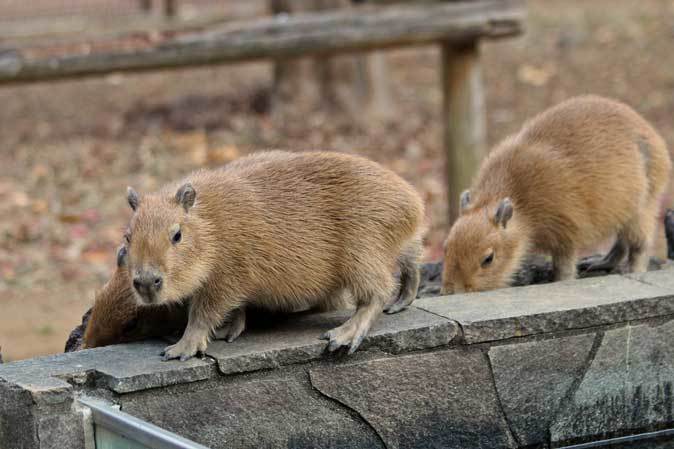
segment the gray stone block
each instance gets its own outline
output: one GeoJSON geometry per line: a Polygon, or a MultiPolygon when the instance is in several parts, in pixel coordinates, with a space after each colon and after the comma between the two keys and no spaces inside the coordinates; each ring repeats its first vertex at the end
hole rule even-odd
{"type": "Polygon", "coordinates": [[[634,273],[626,274],[625,276],[653,286],[674,290],[674,267],[671,265],[658,271],[651,271],[644,273],[634,273]]]}
{"type": "Polygon", "coordinates": [[[122,410],[192,440],[213,448],[252,448],[308,448],[383,448],[382,444],[376,433],[364,422],[342,407],[318,396],[307,383],[291,378],[220,384],[214,387],[181,391],[168,389],[154,394],[142,393],[122,397],[122,410]]]}
{"type": "Polygon", "coordinates": [[[522,445],[547,444],[549,427],[562,401],[575,381],[581,377],[596,336],[592,333],[582,335],[491,347],[488,352],[491,362],[497,391],[506,416],[518,441],[522,445]]]}
{"type": "Polygon", "coordinates": [[[81,412],[73,409],[73,400],[69,397],[61,403],[35,402],[30,392],[15,385],[0,381],[0,448],[5,449],[61,448],[78,449],[84,449],[84,437],[81,412]]]}
{"type": "Polygon", "coordinates": [[[29,392],[20,388],[15,385],[0,381],[0,447],[3,449],[32,449],[39,446],[39,442],[35,417],[36,408],[29,392]]]}
{"type": "Polygon", "coordinates": [[[13,362],[0,365],[0,379],[18,386],[30,392],[34,400],[51,404],[62,402],[71,397],[72,386],[66,380],[70,378],[81,376],[86,377],[87,373],[96,373],[98,377],[97,381],[113,391],[120,393],[206,379],[214,375],[213,363],[207,360],[192,359],[186,362],[172,361],[164,363],[159,355],[166,343],[160,342],[146,342],[112,346],[13,362]]]}
{"type": "Polygon", "coordinates": [[[40,449],[61,449],[65,448],[72,449],[84,448],[84,431],[82,425],[82,417],[77,413],[69,410],[59,412],[43,413],[38,422],[38,430],[40,445],[40,449]]]}
{"type": "Polygon", "coordinates": [[[194,358],[184,362],[176,361],[162,361],[159,355],[165,346],[165,342],[148,342],[120,345],[96,363],[95,368],[107,388],[117,393],[124,393],[177,384],[194,382],[207,379],[215,375],[215,368],[213,362],[207,359],[194,358]]]}
{"type": "Polygon", "coordinates": [[[556,442],[606,437],[629,430],[634,432],[668,424],[674,424],[674,397],[673,393],[674,371],[674,320],[657,325],[643,324],[606,331],[603,340],[582,381],[570,401],[561,411],[551,428],[551,439],[556,442]]]}
{"type": "MultiPolygon", "coordinates": [[[[317,338],[326,331],[340,325],[348,319],[353,312],[347,311],[319,314],[301,314],[291,315],[269,327],[254,329],[245,333],[232,343],[221,341],[212,342],[207,350],[207,354],[217,360],[220,371],[224,374],[275,368],[279,366],[305,362],[323,358],[327,342],[317,338]]],[[[421,310],[412,308],[392,315],[381,314],[360,348],[365,349],[375,347],[391,353],[421,349],[425,349],[449,344],[459,331],[455,323],[421,310]]]]}
{"type": "MultiPolygon", "coordinates": [[[[674,314],[674,289],[657,287],[618,275],[611,275],[586,279],[496,290],[487,292],[455,295],[417,300],[414,306],[461,323],[466,343],[475,343],[570,329],[583,328],[665,315],[674,314]]],[[[670,276],[674,276],[674,271],[670,271],[670,276]]]]}
{"type": "Polygon", "coordinates": [[[487,448],[491,449],[515,447],[502,413],[499,408],[487,360],[484,354],[478,350],[457,349],[335,366],[317,368],[310,371],[312,384],[321,392],[354,410],[371,424],[381,436],[389,449],[423,448],[487,448]]]}

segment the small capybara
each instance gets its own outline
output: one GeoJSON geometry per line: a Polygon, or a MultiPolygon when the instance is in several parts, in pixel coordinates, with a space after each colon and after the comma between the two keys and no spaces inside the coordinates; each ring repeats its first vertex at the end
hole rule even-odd
{"type": "Polygon", "coordinates": [[[460,198],[460,216],[452,227],[445,243],[445,259],[443,275],[443,293],[481,291],[508,286],[526,254],[534,251],[552,254],[555,280],[573,279],[576,275],[577,252],[613,236],[617,241],[602,263],[608,266],[619,264],[627,254],[629,271],[644,272],[648,264],[648,251],[654,236],[660,196],[667,185],[671,164],[665,142],[646,120],[625,104],[596,96],[581,96],[562,102],[528,121],[519,132],[503,140],[483,161],[470,190],[464,191],[460,198]]]}
{"type": "Polygon", "coordinates": [[[141,196],[129,187],[127,197],[133,213],[127,234],[129,277],[141,304],[155,304],[178,301],[191,296],[188,324],[181,341],[164,349],[164,359],[187,359],[205,350],[210,336],[220,324],[234,338],[244,329],[246,305],[274,311],[296,311],[310,309],[332,309],[343,304],[345,296],[357,306],[354,315],[342,325],[325,333],[329,351],[348,345],[350,353],[356,350],[376,318],[384,308],[390,313],[403,309],[414,300],[419,282],[418,262],[424,213],[422,201],[416,191],[400,177],[376,163],[357,156],[327,152],[296,153],[270,150],[242,158],[218,169],[196,171],[179,182],[167,185],[155,193],[141,196]],[[400,294],[394,298],[396,263],[401,272],[400,294]]]}
{"type": "Polygon", "coordinates": [[[187,322],[187,311],[178,304],[172,304],[143,307],[139,307],[130,283],[126,266],[127,249],[123,246],[118,249],[117,256],[117,266],[111,278],[96,295],[95,301],[85,330],[81,349],[94,348],[108,345],[141,340],[151,338],[170,336],[185,329],[187,322]]]}

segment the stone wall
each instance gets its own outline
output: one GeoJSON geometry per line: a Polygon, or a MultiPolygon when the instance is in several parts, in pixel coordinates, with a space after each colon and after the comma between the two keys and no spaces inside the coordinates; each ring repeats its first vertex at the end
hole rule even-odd
{"type": "MultiPolygon", "coordinates": [[[[349,313],[300,314],[280,319],[272,325],[249,330],[235,342],[213,341],[204,358],[182,362],[161,362],[158,353],[166,343],[158,341],[99,348],[0,365],[0,448],[83,448],[92,445],[86,409],[75,400],[81,396],[97,397],[121,406],[121,410],[213,448],[291,447],[296,448],[481,448],[556,447],[617,436],[674,427],[674,268],[640,275],[617,275],[480,293],[417,300],[408,311],[380,318],[356,355],[325,354],[325,342],[316,338],[324,331],[342,322],[349,313]]],[[[653,441],[647,446],[619,446],[625,448],[656,447],[653,441]]]]}

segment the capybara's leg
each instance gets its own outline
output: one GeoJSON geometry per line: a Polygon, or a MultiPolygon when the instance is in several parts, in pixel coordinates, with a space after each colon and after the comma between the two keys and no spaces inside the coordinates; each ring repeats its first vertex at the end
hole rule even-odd
{"type": "Polygon", "coordinates": [[[422,247],[421,239],[415,238],[406,245],[398,259],[398,263],[400,268],[400,290],[398,296],[384,308],[385,312],[390,314],[398,312],[406,308],[413,302],[416,297],[420,282],[419,263],[422,247]]]}
{"type": "Polygon", "coordinates": [[[227,319],[230,313],[240,306],[239,301],[222,301],[222,298],[216,298],[212,296],[207,292],[200,292],[199,294],[195,294],[191,300],[187,326],[183,335],[177,343],[166,347],[162,353],[164,361],[178,358],[182,361],[187,360],[199,353],[203,353],[206,349],[211,334],[216,327],[225,319],[227,319]]]}
{"type": "Polygon", "coordinates": [[[553,280],[556,281],[570,280],[576,278],[576,250],[569,248],[559,250],[552,255],[553,259],[553,280]]]}
{"type": "Polygon", "coordinates": [[[648,205],[641,210],[626,226],[624,233],[628,242],[629,251],[628,262],[628,269],[632,272],[643,272],[647,271],[649,262],[649,253],[653,242],[656,225],[657,205],[655,201],[651,201],[648,205]]]}
{"type": "Polygon", "coordinates": [[[214,331],[214,339],[219,340],[223,339],[229,342],[233,342],[244,331],[246,324],[246,315],[245,308],[242,306],[235,310],[230,314],[229,319],[214,331]]]}
{"type": "Polygon", "coordinates": [[[619,233],[613,246],[607,254],[599,261],[592,264],[585,270],[586,272],[599,271],[612,271],[621,264],[628,252],[629,246],[627,241],[622,233],[619,233]]]}

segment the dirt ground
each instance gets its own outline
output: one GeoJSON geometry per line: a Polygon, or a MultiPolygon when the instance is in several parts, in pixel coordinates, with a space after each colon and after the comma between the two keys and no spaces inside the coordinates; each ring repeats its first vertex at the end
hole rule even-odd
{"type": "MultiPolygon", "coordinates": [[[[266,148],[327,149],[364,154],[388,166],[412,182],[426,198],[431,226],[427,240],[426,259],[437,259],[446,228],[437,49],[417,48],[386,53],[392,86],[392,110],[385,116],[331,112],[299,101],[270,113],[267,100],[271,76],[270,64],[251,64],[128,76],[114,74],[104,78],[0,88],[0,345],[6,361],[63,351],[64,341],[112,270],[115,250],[130,212],[123,198],[127,184],[146,192],[199,166],[217,165],[253,151],[266,148]]],[[[670,144],[674,145],[674,66],[668,62],[674,52],[674,3],[668,0],[530,0],[526,34],[520,38],[483,44],[485,82],[487,87],[488,129],[491,144],[517,129],[525,118],[572,95],[594,92],[627,101],[655,124],[670,144]]]]}

